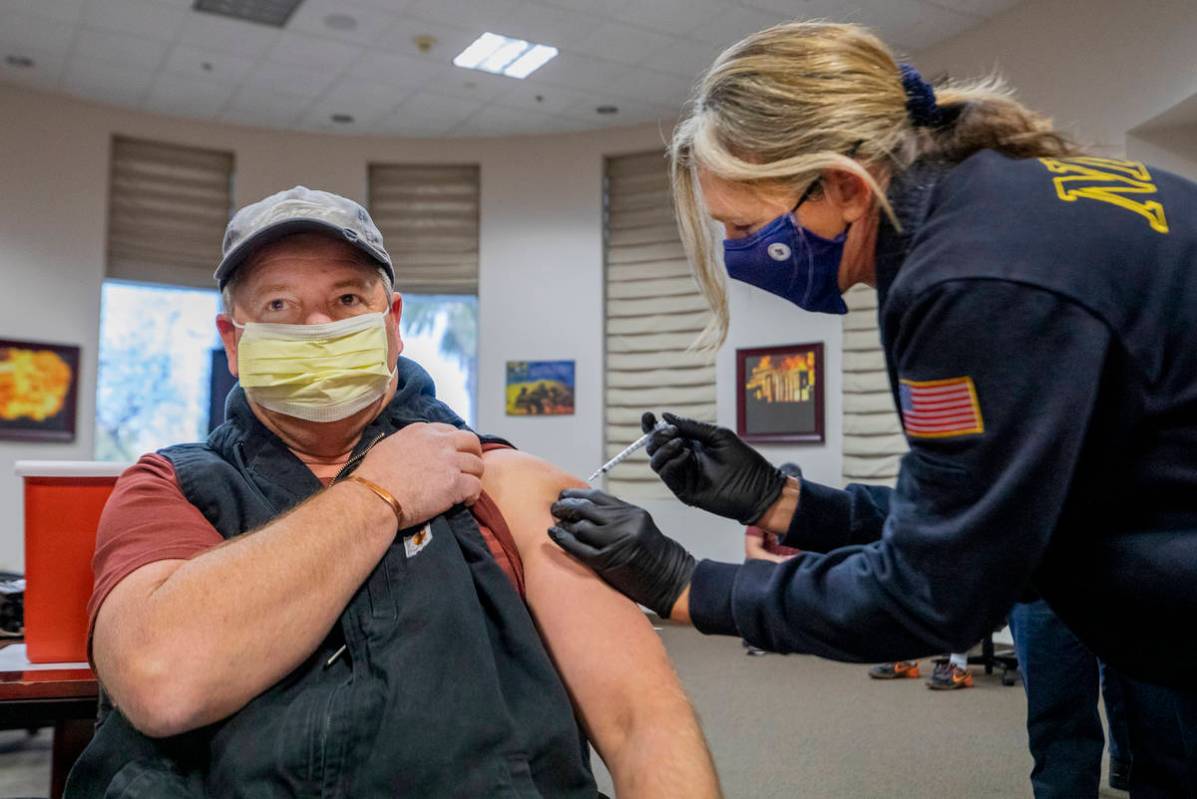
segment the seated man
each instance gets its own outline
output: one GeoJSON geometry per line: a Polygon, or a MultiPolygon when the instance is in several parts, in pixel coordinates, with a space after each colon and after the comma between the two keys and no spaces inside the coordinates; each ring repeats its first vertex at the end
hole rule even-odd
{"type": "Polygon", "coordinates": [[[547,540],[550,502],[576,480],[496,439],[476,437],[434,394],[431,380],[417,365],[399,357],[401,297],[392,293],[393,270],[379,234],[363,208],[341,197],[298,187],[242,209],[229,224],[217,277],[227,306],[216,322],[239,385],[227,400],[227,420],[202,444],[177,445],[144,457],[121,477],[101,519],[96,556],[90,653],[111,704],[103,708],[95,737],[71,773],[69,797],[595,797],[587,739],[608,764],[619,796],[710,797],[720,793],[701,731],[658,639],[640,610],[547,540]]]}

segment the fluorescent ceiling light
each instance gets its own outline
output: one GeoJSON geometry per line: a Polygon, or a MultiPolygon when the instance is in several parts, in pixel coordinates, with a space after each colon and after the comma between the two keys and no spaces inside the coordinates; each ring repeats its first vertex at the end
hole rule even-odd
{"type": "Polygon", "coordinates": [[[503,74],[520,79],[524,78],[542,66],[557,55],[558,51],[556,48],[544,45],[535,45],[520,56],[505,69],[503,74]]]}
{"type": "Polygon", "coordinates": [[[523,79],[557,55],[557,48],[486,32],[453,59],[453,63],[458,66],[523,79]]]}

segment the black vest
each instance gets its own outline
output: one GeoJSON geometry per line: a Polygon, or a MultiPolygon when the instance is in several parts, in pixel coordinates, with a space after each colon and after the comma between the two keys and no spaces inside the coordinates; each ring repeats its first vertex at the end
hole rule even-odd
{"type": "MultiPolygon", "coordinates": [[[[585,740],[576,722],[570,701],[517,591],[492,556],[470,511],[458,506],[430,522],[431,537],[418,551],[404,541],[418,530],[402,530],[364,585],[359,588],[325,642],[306,662],[225,721],[180,736],[157,740],[140,735],[116,708],[102,708],[96,736],[70,774],[67,797],[500,797],[518,799],[597,796],[585,740]]],[[[321,483],[252,413],[239,386],[227,401],[227,422],[212,432],[206,444],[176,445],[160,452],[173,463],[183,493],[227,539],[260,527],[322,489],[321,483]]],[[[464,422],[435,398],[431,378],[413,362],[400,359],[399,388],[393,401],[365,430],[348,468],[356,464],[375,441],[413,422],[434,421],[465,427],[464,422]]]]}

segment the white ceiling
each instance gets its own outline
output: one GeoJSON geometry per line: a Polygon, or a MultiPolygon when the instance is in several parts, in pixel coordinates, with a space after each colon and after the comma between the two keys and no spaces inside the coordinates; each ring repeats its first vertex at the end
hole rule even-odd
{"type": "Polygon", "coordinates": [[[0,81],[71,94],[91,100],[158,113],[264,127],[325,132],[437,137],[566,132],[671,119],[685,98],[692,82],[723,48],[749,33],[792,18],[822,18],[868,24],[900,52],[912,53],[975,26],[1021,0],[305,0],[282,30],[193,11],[192,0],[0,0],[0,81]],[[523,81],[454,67],[450,60],[485,30],[558,47],[558,57],[523,81]],[[353,30],[334,30],[324,22],[330,14],[348,14],[358,22],[353,30]],[[438,42],[428,54],[421,53],[412,38],[432,34],[438,42]],[[16,67],[6,61],[9,56],[33,58],[34,67],[16,67]],[[353,124],[332,123],[332,114],[352,114],[353,124]],[[601,117],[596,106],[617,105],[619,113],[601,117]]]}

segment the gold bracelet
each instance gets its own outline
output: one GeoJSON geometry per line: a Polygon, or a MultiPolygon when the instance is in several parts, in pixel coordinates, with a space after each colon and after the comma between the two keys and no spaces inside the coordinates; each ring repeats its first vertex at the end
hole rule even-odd
{"type": "Polygon", "coordinates": [[[351,475],[346,478],[347,481],[352,481],[361,484],[387,503],[393,511],[400,529],[404,528],[403,517],[403,510],[401,505],[395,497],[383,488],[372,481],[356,475],[351,475]]]}

